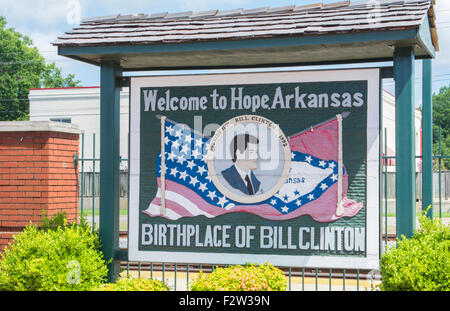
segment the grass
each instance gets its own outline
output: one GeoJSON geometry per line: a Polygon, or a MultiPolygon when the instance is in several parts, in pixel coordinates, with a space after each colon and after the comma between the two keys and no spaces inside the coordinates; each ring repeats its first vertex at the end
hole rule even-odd
{"type": "MultiPolygon", "coordinates": [[[[92,216],[92,208],[87,207],[89,208],[83,208],[83,216],[92,216]]],[[[128,210],[126,209],[120,209],[120,215],[128,215],[128,210]]],[[[94,211],[94,216],[99,216],[100,211],[98,207],[96,207],[94,211]]],[[[81,216],[81,211],[79,208],[79,216],[81,216]]]]}
{"type": "MultiPolygon", "coordinates": [[[[450,213],[442,213],[442,217],[444,218],[448,218],[450,217],[450,213]]],[[[387,216],[390,217],[396,217],[396,214],[394,213],[388,213],[387,216]]],[[[434,211],[434,216],[437,217],[439,216],[439,212],[438,211],[434,211]]],[[[387,215],[383,213],[382,217],[383,216],[384,217],[387,215]]]]}
{"type": "MultiPolygon", "coordinates": [[[[92,208],[87,207],[89,208],[84,208],[83,213],[83,217],[89,217],[89,219],[87,220],[89,224],[92,224],[92,208]]],[[[121,231],[125,231],[128,229],[128,225],[127,221],[120,221],[120,225],[119,230],[121,231]]],[[[128,214],[128,210],[126,209],[120,209],[120,215],[123,216],[127,216],[128,214]]],[[[99,217],[99,215],[100,211],[98,207],[94,209],[94,215],[95,217],[99,217]]],[[[98,227],[98,221],[96,221],[95,225],[97,229],[98,227]]],[[[81,211],[79,208],[79,217],[81,217],[81,211]]]]}

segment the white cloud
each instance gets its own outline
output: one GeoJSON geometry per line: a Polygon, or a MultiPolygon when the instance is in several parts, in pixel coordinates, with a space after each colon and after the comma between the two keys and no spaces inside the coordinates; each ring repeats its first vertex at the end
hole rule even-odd
{"type": "Polygon", "coordinates": [[[57,48],[52,45],[51,46],[51,42],[55,40],[60,33],[58,31],[46,32],[41,32],[35,31],[31,33],[26,34],[32,39],[34,46],[38,47],[39,52],[47,59],[57,54],[57,48]]]}
{"type": "Polygon", "coordinates": [[[51,29],[65,22],[67,11],[67,0],[35,0],[31,1],[27,0],[2,0],[2,3],[0,7],[0,15],[6,16],[8,23],[13,25],[18,28],[22,28],[31,30],[36,28],[43,29],[51,29]]]}

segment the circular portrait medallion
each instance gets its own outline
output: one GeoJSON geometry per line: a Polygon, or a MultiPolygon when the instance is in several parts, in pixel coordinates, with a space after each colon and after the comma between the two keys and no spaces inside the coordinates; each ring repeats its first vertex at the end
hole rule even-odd
{"type": "Polygon", "coordinates": [[[218,128],[211,140],[206,157],[209,177],[217,188],[224,195],[234,201],[248,204],[261,202],[271,197],[284,185],[289,174],[291,157],[291,152],[288,140],[277,124],[266,118],[254,115],[242,115],[231,119],[218,128]]]}

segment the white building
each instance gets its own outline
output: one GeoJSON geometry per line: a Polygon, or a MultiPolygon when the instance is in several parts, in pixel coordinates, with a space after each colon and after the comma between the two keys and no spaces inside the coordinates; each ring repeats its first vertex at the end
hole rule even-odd
{"type": "MultiPolygon", "coordinates": [[[[80,157],[92,159],[94,156],[94,147],[95,149],[95,158],[100,158],[100,87],[77,87],[73,88],[32,89],[29,94],[30,108],[30,120],[48,120],[65,122],[77,124],[84,134],[84,144],[80,138],[80,157]],[[84,152],[82,147],[84,145],[84,152]]],[[[121,92],[120,119],[120,153],[122,158],[128,159],[128,139],[129,117],[129,95],[128,88],[121,92]]],[[[85,167],[86,171],[92,171],[92,161],[85,161],[85,167]]],[[[121,162],[121,169],[127,169],[127,162],[121,162]]],[[[96,164],[96,171],[99,171],[99,161],[96,164]]]]}
{"type": "MultiPolygon", "coordinates": [[[[387,136],[387,156],[394,156],[395,154],[396,139],[395,130],[395,96],[386,91],[383,91],[383,138],[386,132],[387,136]]],[[[416,156],[422,156],[422,142],[421,138],[422,134],[422,114],[420,110],[416,109],[415,112],[415,140],[416,156]]],[[[395,159],[388,159],[385,163],[387,164],[389,172],[395,171],[395,159]]],[[[422,171],[421,159],[416,159],[416,171],[422,171]]],[[[384,155],[386,149],[383,142],[382,150],[384,155]]]]}
{"type": "MultiPolygon", "coordinates": [[[[52,120],[77,124],[84,133],[84,144],[80,141],[80,156],[84,153],[84,158],[92,158],[94,155],[94,146],[93,135],[95,134],[95,157],[99,159],[100,151],[100,87],[79,87],[75,88],[37,89],[31,89],[29,94],[30,106],[30,121],[52,120]],[[84,147],[84,152],[81,148],[82,144],[84,147]]],[[[387,135],[387,156],[395,155],[395,97],[388,92],[383,91],[383,136],[386,129],[387,135]]],[[[121,93],[120,118],[120,153],[122,158],[128,158],[128,138],[129,116],[129,92],[128,88],[124,88],[121,93]]],[[[416,155],[422,155],[421,146],[421,114],[420,110],[416,110],[416,155]]],[[[395,171],[395,160],[387,160],[388,171],[395,171]]],[[[85,169],[90,170],[91,162],[87,160],[85,169]]],[[[127,162],[123,161],[121,165],[122,170],[127,168],[127,162]]],[[[417,160],[417,170],[421,171],[421,161],[417,160]]],[[[96,172],[99,165],[97,161],[97,165],[96,172]]],[[[385,149],[383,145],[383,154],[385,149]]]]}

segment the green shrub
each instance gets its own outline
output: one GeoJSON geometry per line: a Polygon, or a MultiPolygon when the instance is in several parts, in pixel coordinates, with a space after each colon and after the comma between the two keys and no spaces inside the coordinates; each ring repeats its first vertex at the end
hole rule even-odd
{"type": "Polygon", "coordinates": [[[287,287],[286,280],[283,272],[272,265],[268,263],[262,265],[248,264],[244,266],[237,265],[224,268],[217,268],[212,273],[206,274],[201,271],[196,279],[191,283],[191,291],[285,291],[287,287]]]}
{"type": "Polygon", "coordinates": [[[450,227],[443,225],[440,219],[429,220],[425,215],[419,216],[420,227],[410,239],[403,237],[397,243],[396,247],[392,248],[382,256],[380,262],[382,278],[381,290],[390,291],[450,291],[450,227]]]}
{"type": "Polygon", "coordinates": [[[164,283],[158,280],[154,280],[149,278],[120,278],[115,283],[105,284],[102,285],[98,288],[94,290],[99,291],[167,291],[169,290],[168,286],[164,283]]]}
{"type": "Polygon", "coordinates": [[[67,212],[65,211],[59,211],[54,215],[51,217],[46,216],[45,211],[43,209],[42,213],[40,229],[46,231],[51,230],[55,230],[59,227],[63,227],[67,225],[68,225],[67,220],[67,212]]]}
{"type": "Polygon", "coordinates": [[[90,227],[85,218],[80,219],[78,225],[76,222],[70,223],[69,224],[67,220],[67,216],[68,216],[66,211],[59,211],[54,215],[50,217],[46,216],[45,211],[44,209],[42,212],[41,223],[39,227],[39,229],[46,231],[51,230],[58,230],[56,229],[60,227],[71,226],[78,226],[82,227],[86,229],[90,227]]]}
{"type": "Polygon", "coordinates": [[[45,290],[49,291],[64,290],[89,290],[97,287],[106,281],[107,267],[102,257],[102,253],[98,250],[100,243],[97,235],[93,233],[90,228],[72,224],[73,225],[59,226],[50,230],[39,230],[36,226],[30,225],[25,230],[14,237],[9,249],[5,249],[0,265],[0,290],[36,291],[45,290]]]}

